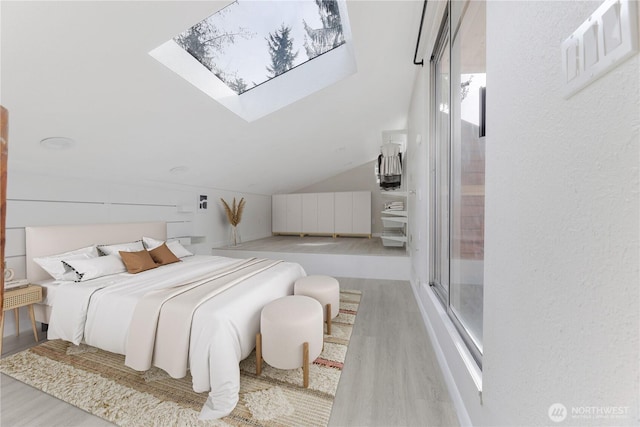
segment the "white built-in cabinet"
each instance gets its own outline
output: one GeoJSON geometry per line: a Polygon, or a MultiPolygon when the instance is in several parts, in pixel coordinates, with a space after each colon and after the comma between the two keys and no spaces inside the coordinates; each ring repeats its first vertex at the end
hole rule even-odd
{"type": "Polygon", "coordinates": [[[334,193],[335,208],[334,206],[334,220],[335,218],[334,231],[335,234],[342,233],[352,233],[353,214],[353,197],[351,192],[334,193]]]}
{"type": "Polygon", "coordinates": [[[279,232],[286,232],[287,226],[287,211],[286,207],[287,201],[287,195],[272,195],[272,232],[276,233],[279,232]]]}
{"type": "Polygon", "coordinates": [[[371,235],[371,193],[366,191],[358,192],[346,192],[334,193],[335,199],[335,234],[340,234],[371,235]]]}
{"type": "Polygon", "coordinates": [[[319,214],[318,209],[318,195],[312,193],[310,194],[302,194],[302,225],[301,232],[306,233],[318,233],[319,231],[318,218],[319,214]]]}
{"type": "Polygon", "coordinates": [[[304,234],[333,234],[334,226],[334,193],[305,193],[301,195],[302,197],[302,227],[301,232],[304,234]]]}
{"type": "Polygon", "coordinates": [[[284,194],[272,195],[272,234],[307,234],[330,235],[356,235],[371,236],[371,193],[366,191],[357,191],[355,192],[318,193],[284,194]]]}
{"type": "Polygon", "coordinates": [[[301,230],[302,228],[302,194],[291,194],[287,195],[286,214],[286,221],[287,227],[290,231],[301,230]]]}
{"type": "Polygon", "coordinates": [[[272,229],[274,233],[299,233],[302,228],[302,194],[290,194],[288,195],[272,195],[272,229]]]}
{"type": "Polygon", "coordinates": [[[334,230],[335,225],[334,210],[335,210],[334,193],[316,193],[318,202],[318,207],[317,211],[318,217],[318,234],[324,230],[334,230]]]}

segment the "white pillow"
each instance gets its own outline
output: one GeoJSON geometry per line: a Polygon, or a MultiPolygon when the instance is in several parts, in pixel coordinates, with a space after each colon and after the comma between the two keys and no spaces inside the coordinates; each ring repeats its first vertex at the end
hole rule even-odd
{"type": "Polygon", "coordinates": [[[189,256],[193,256],[193,253],[192,253],[182,246],[177,240],[172,240],[174,241],[169,241],[167,242],[167,246],[172,253],[177,257],[179,258],[183,258],[189,256]]]}
{"type": "Polygon", "coordinates": [[[137,252],[141,251],[145,249],[141,239],[137,241],[119,244],[107,245],[98,245],[99,251],[106,255],[114,255],[120,258],[119,251],[128,252],[137,252]]]}
{"type": "Polygon", "coordinates": [[[91,246],[59,254],[43,257],[35,257],[33,260],[56,280],[73,280],[73,278],[69,279],[65,274],[67,271],[62,263],[64,260],[87,259],[100,257],[96,245],[91,246]]]}
{"type": "Polygon", "coordinates": [[[74,281],[78,282],[85,281],[96,278],[109,275],[125,272],[126,268],[120,257],[113,255],[104,256],[90,259],[84,259],[66,260],[62,262],[71,273],[75,274],[74,281]]]}
{"type": "Polygon", "coordinates": [[[163,241],[148,237],[142,237],[143,243],[147,250],[151,250],[156,248],[160,246],[165,242],[163,241]]]}
{"type": "MultiPolygon", "coordinates": [[[[166,242],[167,246],[174,255],[179,258],[183,258],[189,256],[193,256],[193,254],[181,245],[178,240],[171,240],[166,242]]],[[[160,246],[165,242],[155,239],[148,237],[143,237],[142,239],[147,250],[152,250],[160,246]]]]}

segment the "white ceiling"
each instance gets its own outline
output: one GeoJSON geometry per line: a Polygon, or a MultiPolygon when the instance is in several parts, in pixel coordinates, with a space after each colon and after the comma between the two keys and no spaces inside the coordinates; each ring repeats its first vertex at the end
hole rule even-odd
{"type": "Polygon", "coordinates": [[[344,80],[254,122],[247,123],[149,56],[148,52],[191,25],[226,5],[229,1],[132,1],[16,2],[0,1],[1,25],[0,101],[9,111],[10,169],[60,175],[170,182],[261,194],[293,191],[355,167],[377,157],[383,130],[405,128],[416,67],[412,62],[423,1],[348,1],[358,72],[344,80]],[[72,150],[58,151],[40,147],[40,139],[61,135],[78,141],[72,150]],[[187,165],[189,170],[182,174],[169,173],[170,168],[187,165]]]}

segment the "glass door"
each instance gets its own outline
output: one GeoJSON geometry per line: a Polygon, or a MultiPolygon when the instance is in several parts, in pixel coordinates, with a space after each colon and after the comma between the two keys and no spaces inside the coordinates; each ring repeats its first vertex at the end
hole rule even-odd
{"type": "Polygon", "coordinates": [[[452,38],[451,55],[451,69],[452,83],[451,132],[450,264],[449,305],[452,317],[478,359],[482,353],[484,266],[484,221],[485,175],[484,98],[486,83],[486,56],[485,41],[486,25],[484,0],[483,1],[453,2],[459,7],[452,7],[452,21],[458,24],[452,38]]]}
{"type": "Polygon", "coordinates": [[[449,279],[449,204],[450,124],[450,60],[449,21],[447,13],[444,18],[432,62],[433,84],[433,91],[435,95],[434,116],[434,142],[431,153],[431,205],[430,274],[430,282],[443,302],[448,305],[449,279]]]}
{"type": "Polygon", "coordinates": [[[486,52],[485,45],[486,22],[484,1],[452,0],[449,4],[432,57],[433,131],[430,155],[431,202],[430,219],[430,283],[446,308],[448,314],[480,367],[482,362],[484,270],[485,133],[486,52]]]}

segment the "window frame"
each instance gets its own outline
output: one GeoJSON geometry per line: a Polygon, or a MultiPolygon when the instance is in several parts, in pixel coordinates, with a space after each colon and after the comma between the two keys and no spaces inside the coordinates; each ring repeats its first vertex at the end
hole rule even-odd
{"type": "Polygon", "coordinates": [[[434,47],[430,63],[431,69],[430,88],[433,95],[430,114],[432,143],[429,150],[430,208],[429,228],[430,232],[429,245],[429,284],[440,301],[448,316],[479,368],[482,369],[483,353],[454,311],[451,300],[451,260],[453,200],[453,172],[455,159],[453,149],[454,109],[459,107],[454,98],[458,91],[453,89],[454,73],[454,61],[452,57],[457,36],[470,0],[466,0],[463,6],[456,5],[456,10],[459,6],[459,18],[453,23],[452,0],[447,5],[434,47]],[[449,129],[445,139],[439,129],[441,117],[439,105],[441,101],[439,87],[441,73],[438,75],[438,65],[446,53],[448,55],[449,65],[449,97],[448,101],[449,129]],[[446,226],[442,222],[442,168],[446,168],[446,183],[447,211],[446,226]],[[447,233],[446,248],[441,250],[441,235],[442,229],[447,233]],[[446,256],[447,275],[443,277],[442,265],[442,256],[446,256]],[[447,152],[446,165],[440,164],[443,149],[447,152]],[[442,282],[446,277],[446,283],[442,282]]]}
{"type": "MultiPolygon", "coordinates": [[[[437,161],[439,157],[441,147],[439,143],[439,114],[440,88],[438,81],[437,67],[444,54],[449,55],[450,64],[450,33],[449,6],[447,6],[439,31],[430,62],[431,72],[431,92],[434,96],[433,112],[431,116],[432,128],[432,139],[435,143],[430,145],[430,211],[429,268],[430,275],[429,284],[445,307],[449,307],[449,295],[448,282],[446,288],[441,282],[441,258],[443,254],[439,251],[438,244],[440,237],[440,225],[438,212],[440,207],[439,188],[440,179],[438,178],[440,170],[437,161]]],[[[450,139],[451,135],[449,130],[446,146],[450,148],[450,139]]],[[[450,80],[449,82],[449,105],[451,99],[450,80]]],[[[447,173],[449,181],[446,186],[450,187],[450,173],[447,173]]],[[[451,127],[449,114],[449,129],[451,127]]],[[[447,259],[450,254],[446,253],[447,259]]]]}

